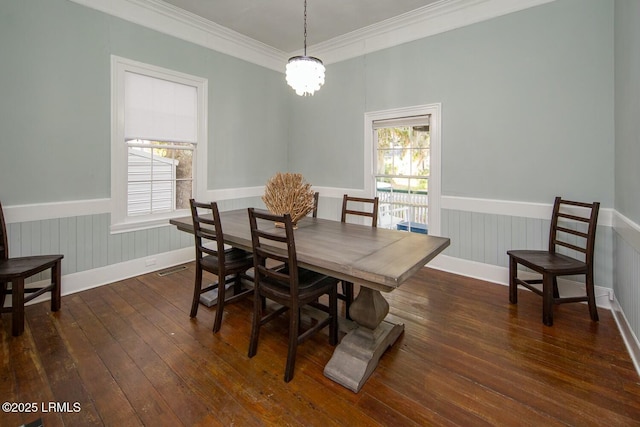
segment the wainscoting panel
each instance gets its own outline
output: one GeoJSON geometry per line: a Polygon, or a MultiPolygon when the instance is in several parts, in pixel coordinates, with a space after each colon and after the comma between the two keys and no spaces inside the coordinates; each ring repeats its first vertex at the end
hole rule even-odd
{"type": "MultiPolygon", "coordinates": [[[[97,213],[93,214],[7,223],[10,255],[14,257],[58,253],[63,253],[62,274],[66,275],[99,268],[143,258],[151,258],[155,255],[174,251],[193,245],[193,237],[187,233],[181,232],[171,225],[124,233],[110,234],[110,213],[97,213]]],[[[218,202],[220,210],[243,209],[252,206],[265,208],[259,196],[236,199],[222,200],[218,202]]],[[[33,277],[29,282],[34,282],[48,278],[48,272],[33,277]]],[[[148,259],[148,265],[152,265],[154,259],[148,259]]]]}
{"type": "MultiPolygon", "coordinates": [[[[109,233],[110,213],[97,214],[8,224],[9,253],[12,257],[59,253],[63,254],[62,273],[64,275],[90,270],[135,259],[148,257],[193,245],[192,237],[186,233],[180,232],[173,226],[167,226],[127,233],[113,234],[109,233]]],[[[48,272],[33,277],[30,282],[37,281],[48,278],[48,272]]]]}
{"type": "MultiPolygon", "coordinates": [[[[618,302],[622,308],[623,314],[631,329],[637,333],[640,331],[640,251],[631,244],[616,232],[614,233],[616,266],[614,275],[615,279],[614,291],[618,302]]],[[[637,344],[638,339],[636,334],[634,338],[637,344]]]]}

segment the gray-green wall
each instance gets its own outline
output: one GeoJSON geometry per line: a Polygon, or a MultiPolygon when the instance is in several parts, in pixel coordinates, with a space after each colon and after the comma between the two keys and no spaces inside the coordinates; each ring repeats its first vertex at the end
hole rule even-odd
{"type": "Polygon", "coordinates": [[[110,197],[110,130],[110,54],[114,54],[208,78],[209,82],[209,160],[208,189],[259,186],[277,170],[297,170],[315,185],[343,188],[363,188],[363,112],[435,102],[442,102],[442,195],[547,203],[558,193],[578,199],[601,201],[604,207],[614,207],[614,146],[613,1],[594,0],[561,0],[328,66],[326,85],[314,97],[296,98],[284,83],[282,74],[180,40],[64,0],[0,0],[0,49],[4,52],[0,78],[0,123],[3,151],[0,166],[0,196],[6,205],[110,197]]]}
{"type": "MultiPolygon", "coordinates": [[[[0,0],[0,198],[5,206],[110,198],[110,55],[117,55],[209,79],[208,158],[208,190],[261,186],[277,170],[299,171],[317,187],[363,188],[364,112],[439,102],[442,106],[442,196],[548,203],[558,194],[581,200],[599,200],[604,208],[617,210],[636,224],[640,224],[638,121],[640,12],[637,0],[560,0],[327,66],[327,84],[313,97],[295,97],[280,73],[184,41],[64,0],[0,0]]],[[[11,249],[14,255],[63,250],[69,263],[65,273],[84,271],[189,245],[188,240],[150,230],[108,237],[108,211],[87,216],[11,224],[11,249]],[[75,246],[63,239],[75,223],[75,246]]],[[[506,215],[461,211],[443,208],[443,231],[456,235],[449,255],[504,267],[505,240],[500,240],[500,225],[527,220],[506,215]]],[[[637,303],[638,275],[620,260],[640,260],[638,245],[628,244],[609,229],[599,233],[603,254],[598,276],[601,286],[613,286],[636,334],[640,331],[640,308],[637,303]]],[[[227,208],[259,203],[258,196],[224,202],[227,208]]],[[[529,242],[524,234],[511,228],[511,242],[529,242]]],[[[336,203],[331,200],[320,208],[323,215],[331,216],[327,209],[336,203]]],[[[534,227],[544,228],[544,221],[533,220],[534,227]]],[[[542,237],[535,236],[534,245],[544,245],[542,237]]]]}
{"type": "Polygon", "coordinates": [[[557,195],[582,200],[599,200],[604,207],[612,207],[614,194],[614,149],[613,2],[599,0],[561,0],[328,66],[326,84],[314,98],[297,100],[293,112],[290,163],[305,175],[337,186],[363,188],[363,112],[442,102],[442,195],[548,203],[557,195]],[[326,161],[315,161],[317,157],[331,160],[331,168],[326,161]]]}
{"type": "Polygon", "coordinates": [[[208,189],[231,188],[262,185],[277,170],[286,170],[290,94],[279,73],[142,27],[66,0],[0,0],[0,50],[2,57],[0,68],[0,200],[6,205],[106,198],[110,197],[110,55],[115,55],[207,78],[209,82],[208,159],[208,189]]]}
{"type": "Polygon", "coordinates": [[[615,21],[616,52],[615,59],[615,128],[616,140],[615,163],[615,206],[618,211],[636,223],[640,224],[640,71],[640,2],[636,0],[616,0],[615,21]]]}

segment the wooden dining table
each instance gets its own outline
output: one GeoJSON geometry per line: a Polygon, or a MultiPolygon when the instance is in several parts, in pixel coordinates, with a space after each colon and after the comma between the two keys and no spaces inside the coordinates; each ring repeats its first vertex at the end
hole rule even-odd
{"type": "MultiPolygon", "coordinates": [[[[404,330],[404,324],[385,321],[390,307],[381,292],[391,292],[424,266],[451,244],[449,238],[367,226],[319,218],[305,217],[298,222],[294,233],[298,264],[302,267],[360,285],[360,291],[351,306],[350,314],[355,325],[341,340],[324,370],[324,375],[357,393],[374,370],[384,351],[394,343],[404,330]]],[[[226,244],[249,251],[253,250],[247,209],[221,212],[221,220],[226,244]]],[[[191,216],[169,220],[181,231],[194,233],[191,216]]]]}

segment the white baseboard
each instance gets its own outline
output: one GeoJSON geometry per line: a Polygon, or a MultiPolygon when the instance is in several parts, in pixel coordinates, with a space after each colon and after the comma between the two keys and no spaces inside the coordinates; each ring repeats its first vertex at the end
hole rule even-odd
{"type": "MultiPolygon", "coordinates": [[[[508,268],[499,266],[486,264],[452,257],[445,255],[439,255],[426,266],[441,270],[507,286],[509,282],[509,272],[508,268]]],[[[584,284],[560,278],[559,285],[563,295],[570,296],[574,296],[585,295],[584,284]]],[[[612,310],[611,303],[613,296],[613,290],[607,287],[595,286],[596,302],[597,306],[602,308],[612,310]]]]}
{"type": "MultiPolygon", "coordinates": [[[[179,250],[133,260],[63,276],[61,294],[67,295],[119,281],[124,279],[170,267],[194,260],[194,248],[188,247],[179,250]],[[147,265],[150,259],[154,260],[154,265],[147,265]]],[[[440,270],[508,286],[508,269],[503,267],[481,263],[443,255],[439,255],[427,265],[440,270]]],[[[597,306],[612,310],[611,299],[613,292],[610,288],[595,286],[597,306]]],[[[569,295],[580,295],[584,293],[584,285],[579,283],[560,279],[564,294],[569,295]]],[[[38,302],[48,300],[47,293],[32,302],[38,302]]],[[[39,286],[37,282],[32,286],[39,286]]]]}
{"type": "Polygon", "coordinates": [[[611,304],[612,306],[611,310],[620,332],[636,370],[640,376],[640,342],[631,328],[622,309],[615,297],[611,304]]]}
{"type": "MultiPolygon", "coordinates": [[[[194,260],[195,254],[193,247],[188,247],[182,249],[133,260],[85,271],[64,275],[61,280],[61,293],[63,296],[72,294],[140,275],[167,268],[194,260]],[[146,265],[151,263],[152,259],[154,263],[151,265],[146,265]]],[[[50,294],[46,293],[31,301],[29,304],[50,300],[50,294]]],[[[46,286],[49,280],[30,284],[31,287],[46,286]]],[[[11,304],[11,297],[8,295],[8,304],[11,304]]]]}

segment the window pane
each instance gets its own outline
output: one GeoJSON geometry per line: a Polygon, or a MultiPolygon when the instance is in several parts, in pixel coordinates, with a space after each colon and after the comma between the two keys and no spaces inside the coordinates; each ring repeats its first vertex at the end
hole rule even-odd
{"type": "Polygon", "coordinates": [[[415,149],[411,150],[411,175],[418,176],[429,176],[429,150],[423,148],[421,149],[415,149]]]}
{"type": "Polygon", "coordinates": [[[190,209],[189,201],[192,197],[192,191],[193,185],[192,180],[178,180],[176,183],[176,209],[190,209]]]}
{"type": "Polygon", "coordinates": [[[183,143],[137,140],[130,140],[128,170],[128,215],[144,215],[171,212],[177,209],[189,209],[189,200],[192,196],[193,178],[193,145],[189,143],[183,143]]]}
{"type": "Polygon", "coordinates": [[[391,122],[388,127],[373,126],[377,136],[376,159],[376,193],[380,200],[380,226],[417,232],[426,232],[428,197],[427,191],[429,172],[430,152],[429,148],[430,142],[428,119],[423,122],[405,123],[415,118],[405,118],[406,120],[399,119],[396,127],[391,122]]]}
{"type": "Polygon", "coordinates": [[[394,158],[394,154],[393,150],[384,149],[386,150],[378,150],[377,173],[379,175],[391,175],[395,174],[394,158]]]}

